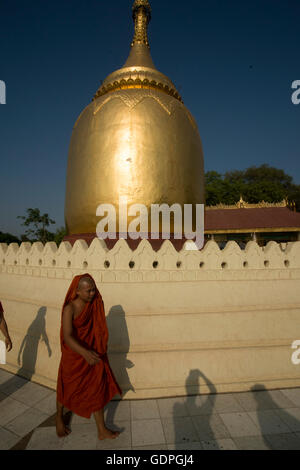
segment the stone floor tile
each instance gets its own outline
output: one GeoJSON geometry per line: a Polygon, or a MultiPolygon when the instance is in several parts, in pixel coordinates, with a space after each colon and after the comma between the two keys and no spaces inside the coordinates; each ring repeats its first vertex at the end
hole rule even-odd
{"type": "Polygon", "coordinates": [[[266,435],[264,436],[268,443],[269,443],[272,450],[300,450],[300,438],[294,433],[287,433],[283,434],[271,435],[266,435]]]}
{"type": "Polygon", "coordinates": [[[168,446],[165,444],[159,444],[155,445],[141,446],[132,447],[132,450],[159,450],[168,450],[168,446]]]}
{"type": "Polygon", "coordinates": [[[188,416],[189,414],[186,405],[186,398],[182,397],[173,398],[161,398],[156,400],[158,405],[159,411],[159,413],[162,418],[166,418],[176,416],[188,416]]]}
{"type": "Polygon", "coordinates": [[[4,426],[18,416],[25,412],[29,407],[22,403],[9,397],[7,397],[7,398],[1,401],[0,404],[0,426],[4,426]]]}
{"type": "MultiPolygon", "coordinates": [[[[286,389],[282,389],[281,392],[292,402],[294,406],[299,407],[300,407],[300,387],[298,388],[286,389]]],[[[288,406],[284,407],[287,408],[288,408],[288,406]]]]}
{"type": "Polygon", "coordinates": [[[33,407],[38,410],[50,416],[54,414],[56,411],[56,392],[53,391],[48,395],[44,398],[37,402],[33,407]]]}
{"type": "Polygon", "coordinates": [[[64,441],[62,446],[62,450],[96,450],[97,444],[97,428],[92,424],[78,424],[76,425],[72,425],[71,430],[73,431],[69,435],[64,438],[64,441]]]}
{"type": "Polygon", "coordinates": [[[198,442],[180,443],[176,443],[168,444],[167,447],[168,450],[201,450],[203,449],[201,444],[200,441],[196,441],[198,442]]]}
{"type": "Polygon", "coordinates": [[[97,438],[96,449],[101,450],[115,450],[127,448],[131,448],[132,443],[131,430],[131,424],[130,419],[126,421],[117,421],[109,425],[109,429],[116,431],[120,431],[120,435],[115,439],[107,439],[101,441],[97,438]]]}
{"type": "Polygon", "coordinates": [[[300,432],[300,408],[288,408],[286,409],[282,409],[274,410],[275,412],[280,418],[289,428],[292,432],[300,432]]]}
{"type": "Polygon", "coordinates": [[[193,416],[192,420],[196,428],[198,435],[200,441],[205,440],[209,440],[225,438],[229,438],[231,437],[228,430],[218,414],[213,414],[211,415],[193,416]]]}
{"type": "Polygon", "coordinates": [[[230,438],[223,438],[225,439],[209,440],[205,440],[201,441],[201,443],[203,450],[238,450],[236,445],[234,441],[230,438]]]}
{"type": "Polygon", "coordinates": [[[32,382],[28,382],[14,392],[9,393],[10,398],[12,398],[32,407],[40,401],[48,396],[53,394],[53,391],[45,387],[39,385],[32,382]]]}
{"type": "Polygon", "coordinates": [[[26,450],[61,450],[63,446],[65,438],[60,438],[56,435],[56,431],[55,427],[42,427],[38,428],[34,431],[28,444],[27,445],[26,450]]]}
{"type": "Polygon", "coordinates": [[[10,450],[14,451],[17,450],[26,450],[28,444],[32,436],[35,431],[35,429],[34,429],[27,434],[21,438],[19,436],[19,439],[17,443],[10,448],[10,450]]]}
{"type": "Polygon", "coordinates": [[[258,406],[258,404],[256,398],[256,394],[261,392],[254,392],[248,391],[250,392],[239,392],[235,393],[235,397],[245,412],[246,411],[253,411],[257,410],[258,406]]]}
{"type": "Polygon", "coordinates": [[[273,434],[279,434],[291,432],[289,427],[283,422],[275,411],[276,410],[262,410],[260,411],[256,411],[248,412],[248,414],[259,429],[262,435],[273,434]]]}
{"type": "Polygon", "coordinates": [[[292,407],[293,405],[291,401],[279,390],[272,391],[256,391],[236,393],[234,394],[236,399],[240,404],[245,411],[249,411],[264,410],[282,408],[292,407]]]}
{"type": "Polygon", "coordinates": [[[56,393],[52,390],[0,369],[0,427],[0,449],[17,448],[21,442],[29,449],[57,449],[150,450],[243,449],[300,449],[300,388],[242,392],[236,393],[200,395],[188,397],[167,398],[127,401],[112,401],[105,408],[105,418],[110,428],[122,432],[116,440],[99,441],[97,437],[97,428],[93,417],[89,420],[73,415],[70,425],[73,433],[63,439],[57,438],[55,427],[56,393]]]}
{"type": "Polygon", "coordinates": [[[244,436],[242,437],[236,437],[235,436],[234,441],[236,445],[239,450],[270,450],[271,446],[270,445],[266,440],[264,436],[244,436]]]}
{"type": "Polygon", "coordinates": [[[146,420],[140,420],[132,421],[132,447],[141,446],[161,444],[166,444],[166,442],[163,430],[162,423],[160,419],[148,419],[146,420]]]}
{"type": "Polygon", "coordinates": [[[239,413],[227,413],[219,414],[230,434],[230,437],[235,437],[256,435],[260,435],[261,433],[260,429],[255,424],[246,411],[239,413]]]}
{"type": "Polygon", "coordinates": [[[241,405],[237,400],[234,395],[235,394],[227,393],[229,394],[210,395],[209,398],[210,399],[213,411],[214,412],[221,414],[222,413],[231,413],[240,412],[244,411],[241,405]]]}
{"type": "Polygon", "coordinates": [[[91,425],[95,427],[95,429],[97,429],[96,422],[94,417],[92,414],[91,418],[86,418],[76,415],[75,413],[69,412],[70,414],[70,427],[72,428],[73,425],[91,425]]]}
{"type": "MultiPolygon", "coordinates": [[[[121,451],[125,451],[132,450],[132,447],[130,446],[126,446],[128,447],[117,447],[114,449],[102,449],[105,450],[112,450],[121,451]]],[[[97,447],[97,450],[102,450],[98,448],[100,447],[97,447]]]]}
{"type": "Polygon", "coordinates": [[[93,414],[90,419],[86,418],[80,416],[75,414],[76,413],[71,413],[71,419],[70,423],[71,427],[73,425],[86,424],[90,424],[94,423],[96,427],[94,416],[93,418],[93,414]]]}
{"type": "Polygon", "coordinates": [[[191,396],[186,398],[185,405],[187,409],[190,416],[207,415],[211,415],[212,413],[216,413],[216,411],[214,407],[214,400],[211,400],[211,399],[210,395],[206,394],[208,395],[203,395],[191,396]]]}
{"type": "Polygon", "coordinates": [[[131,419],[133,420],[146,419],[159,419],[160,417],[158,406],[156,400],[141,400],[137,401],[132,401],[131,404],[131,419]]]}
{"type": "Polygon", "coordinates": [[[104,412],[105,418],[108,423],[113,423],[116,421],[127,421],[131,419],[131,413],[130,408],[131,404],[129,400],[126,400],[122,401],[112,401],[105,407],[104,412]]]}
{"type": "Polygon", "coordinates": [[[9,449],[17,443],[20,439],[21,438],[8,430],[2,427],[0,427],[0,450],[7,450],[9,449]]]}
{"type": "Polygon", "coordinates": [[[5,428],[19,436],[22,437],[24,436],[37,427],[41,423],[49,416],[45,414],[40,411],[33,408],[29,408],[21,414],[7,424],[6,423],[5,428]]]}
{"type": "Polygon", "coordinates": [[[163,418],[162,421],[163,428],[166,439],[167,444],[176,443],[182,443],[187,444],[191,442],[195,442],[199,441],[198,435],[197,433],[191,417],[177,417],[171,418],[163,418]]]}
{"type": "Polygon", "coordinates": [[[282,390],[269,390],[271,391],[267,391],[259,392],[266,394],[273,401],[275,405],[274,408],[285,408],[292,407],[293,403],[286,395],[282,393],[282,390]]]}
{"type": "Polygon", "coordinates": [[[0,385],[6,382],[11,378],[15,375],[13,374],[12,374],[1,368],[0,369],[0,385]]]}
{"type": "Polygon", "coordinates": [[[16,375],[10,374],[9,373],[9,378],[0,384],[0,390],[1,392],[7,394],[5,395],[10,395],[18,390],[27,384],[28,382],[29,381],[24,378],[16,375]]]}

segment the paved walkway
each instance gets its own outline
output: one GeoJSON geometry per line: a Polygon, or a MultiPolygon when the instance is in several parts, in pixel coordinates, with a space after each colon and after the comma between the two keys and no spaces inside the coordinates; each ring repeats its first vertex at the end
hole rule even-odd
{"type": "Polygon", "coordinates": [[[0,369],[0,450],[8,449],[19,450],[23,449],[48,450],[94,450],[109,449],[113,450],[130,449],[176,450],[213,449],[300,449],[300,388],[211,395],[201,395],[190,397],[112,402],[108,406],[105,412],[107,421],[112,429],[121,431],[120,437],[113,441],[97,441],[96,428],[93,418],[89,420],[68,413],[72,433],[65,438],[59,439],[55,431],[55,420],[56,396],[54,391],[26,380],[0,369]]]}

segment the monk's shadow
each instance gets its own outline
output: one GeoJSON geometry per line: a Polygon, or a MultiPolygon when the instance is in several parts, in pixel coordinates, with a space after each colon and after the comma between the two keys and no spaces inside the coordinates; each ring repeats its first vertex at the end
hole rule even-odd
{"type": "MultiPolygon", "coordinates": [[[[116,379],[122,390],[122,399],[130,390],[135,391],[133,386],[131,383],[127,370],[135,366],[127,357],[130,347],[130,342],[126,320],[125,313],[121,305],[116,305],[111,308],[106,318],[108,328],[109,332],[108,351],[109,362],[116,379]]],[[[119,405],[120,401],[112,401],[106,407],[107,412],[106,417],[106,422],[113,423],[117,409],[119,405]]]]}
{"type": "MultiPolygon", "coordinates": [[[[287,431],[278,429],[277,435],[281,434],[280,441],[285,434],[286,437],[286,444],[283,450],[289,449],[290,450],[300,450],[300,436],[297,444],[294,432],[299,434],[300,428],[300,421],[287,411],[287,409],[280,408],[269,392],[263,384],[256,384],[250,389],[257,403],[256,415],[257,413],[257,421],[260,427],[262,437],[265,444],[270,450],[279,450],[280,443],[278,444],[277,438],[273,441],[272,437],[274,434],[274,429],[270,430],[270,420],[272,417],[268,418],[268,413],[263,412],[272,410],[279,418],[281,422],[283,422],[286,428],[290,429],[290,433],[284,433],[287,431]],[[292,440],[288,442],[290,436],[292,440]]],[[[290,405],[294,408],[298,407],[295,405],[290,405]]]]}
{"type": "MultiPolygon", "coordinates": [[[[41,340],[45,343],[50,358],[52,353],[48,337],[46,331],[46,321],[45,319],[47,311],[46,306],[40,307],[34,320],[30,325],[22,342],[18,354],[18,365],[20,366],[15,375],[1,385],[0,389],[4,394],[2,401],[7,396],[15,392],[26,384],[28,380],[30,381],[35,372],[39,344],[41,340]]],[[[1,395],[0,400],[1,402],[1,395]]]]}
{"type": "MultiPolygon", "coordinates": [[[[217,391],[213,383],[198,369],[194,369],[190,371],[185,384],[187,397],[183,403],[176,402],[173,407],[173,417],[175,449],[180,450],[185,444],[188,451],[189,444],[196,445],[195,442],[199,442],[198,434],[196,431],[195,426],[200,426],[200,435],[203,434],[203,438],[199,440],[215,440],[214,433],[210,422],[212,417],[217,391]],[[188,427],[185,429],[183,421],[187,414],[199,423],[193,424],[193,428],[188,427]],[[201,394],[201,380],[205,383],[209,390],[209,394],[201,394]]],[[[215,443],[214,449],[218,449],[217,441],[215,443]]]]}

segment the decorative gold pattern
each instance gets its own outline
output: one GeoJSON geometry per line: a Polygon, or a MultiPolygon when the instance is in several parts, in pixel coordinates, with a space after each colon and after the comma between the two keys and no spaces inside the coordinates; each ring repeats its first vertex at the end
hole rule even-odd
{"type": "Polygon", "coordinates": [[[156,93],[152,93],[151,90],[138,90],[133,94],[124,92],[120,93],[115,93],[109,96],[97,105],[97,101],[95,106],[94,115],[95,115],[110,101],[114,99],[121,99],[123,103],[131,109],[132,109],[142,101],[145,99],[153,99],[159,103],[160,105],[166,112],[170,116],[174,109],[176,103],[173,99],[168,99],[165,97],[159,97],[156,93]]]}
{"type": "Polygon", "coordinates": [[[149,15],[150,14],[151,16],[151,8],[150,4],[148,0],[135,0],[132,7],[133,14],[134,16],[134,12],[139,8],[143,6],[147,11],[149,15]]]}
{"type": "Polygon", "coordinates": [[[133,12],[133,17],[135,25],[135,31],[133,40],[131,46],[138,44],[143,44],[150,48],[147,33],[147,27],[150,21],[151,17],[151,8],[148,0],[135,0],[132,8],[133,12]]]}
{"type": "Polygon", "coordinates": [[[176,88],[169,78],[157,70],[154,65],[150,53],[150,48],[147,35],[147,26],[151,18],[151,8],[148,0],[136,0],[133,5],[133,17],[135,24],[134,38],[131,44],[131,52],[124,66],[111,74],[105,79],[93,97],[93,101],[106,94],[116,91],[130,89],[154,89],[171,96],[179,101],[183,102],[181,97],[176,88]]]}
{"type": "Polygon", "coordinates": [[[154,80],[150,80],[146,78],[142,79],[140,78],[132,79],[133,78],[124,79],[124,78],[119,81],[115,81],[106,85],[102,85],[93,98],[93,101],[99,97],[111,92],[120,90],[133,89],[155,89],[165,93],[177,99],[182,102],[182,99],[178,92],[173,88],[170,89],[168,84],[164,84],[160,82],[154,80]]]}
{"type": "Polygon", "coordinates": [[[241,197],[239,201],[235,204],[233,205],[226,205],[222,203],[218,204],[214,206],[206,206],[206,210],[230,209],[253,208],[257,208],[278,207],[284,207],[293,208],[295,207],[295,203],[294,201],[290,202],[286,199],[283,199],[283,201],[275,203],[271,203],[263,201],[262,201],[258,203],[248,203],[244,201],[242,197],[241,197]]]}
{"type": "Polygon", "coordinates": [[[254,227],[250,229],[223,229],[205,230],[204,233],[207,234],[215,234],[238,233],[253,233],[255,232],[260,233],[264,233],[291,232],[299,232],[299,227],[289,227],[267,228],[254,228],[254,227]]]}

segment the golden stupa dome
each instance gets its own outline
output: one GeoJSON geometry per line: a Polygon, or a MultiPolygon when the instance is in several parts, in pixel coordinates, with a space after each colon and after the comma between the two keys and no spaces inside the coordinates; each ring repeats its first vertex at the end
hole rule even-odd
{"type": "Polygon", "coordinates": [[[134,35],[129,56],[123,67],[109,75],[103,82],[89,105],[85,108],[76,121],[70,143],[67,174],[65,211],[66,224],[69,235],[95,233],[99,219],[96,215],[97,207],[101,204],[114,204],[118,216],[119,199],[122,196],[126,196],[129,206],[133,204],[144,204],[149,210],[152,204],[204,204],[204,166],[201,142],[196,122],[184,104],[176,88],[169,78],[156,69],[151,58],[147,29],[151,16],[151,8],[148,0],[135,0],[132,8],[135,27],[134,35]]]}

